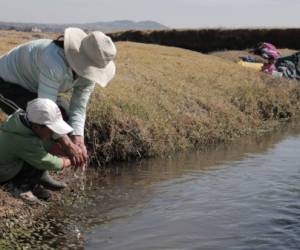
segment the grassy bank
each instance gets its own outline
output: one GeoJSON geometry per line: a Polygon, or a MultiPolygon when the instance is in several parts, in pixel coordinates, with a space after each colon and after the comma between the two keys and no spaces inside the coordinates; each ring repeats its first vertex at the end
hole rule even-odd
{"type": "Polygon", "coordinates": [[[299,83],[287,80],[277,79],[265,74],[244,68],[229,60],[223,53],[223,58],[213,55],[206,55],[182,49],[126,42],[118,42],[118,48],[119,52],[117,61],[118,73],[116,77],[106,89],[97,88],[89,106],[86,130],[87,140],[93,154],[92,158],[96,164],[102,164],[106,162],[159,155],[182,150],[201,148],[209,145],[234,139],[236,137],[270,128],[281,120],[296,117],[299,110],[299,83]]]}
{"type": "MultiPolygon", "coordinates": [[[[281,121],[296,118],[299,112],[300,96],[300,88],[298,82],[281,79],[277,79],[265,74],[241,67],[232,61],[232,52],[212,55],[207,55],[183,49],[153,45],[148,45],[129,42],[118,42],[117,75],[105,90],[98,86],[92,96],[88,109],[86,128],[86,140],[91,153],[92,166],[102,166],[110,162],[156,156],[163,156],[185,150],[206,148],[211,145],[223,142],[227,142],[241,136],[253,133],[259,133],[278,125],[281,121]]],[[[55,34],[35,34],[5,31],[0,38],[0,54],[22,42],[41,37],[55,37],[55,34]]],[[[3,202],[0,208],[0,219],[11,218],[21,211],[20,216],[33,214],[32,209],[26,210],[24,204],[20,201],[16,201],[0,189],[0,197],[3,202]]],[[[35,208],[37,212],[41,208],[35,208]]]]}
{"type": "MultiPolygon", "coordinates": [[[[296,116],[299,110],[299,94],[300,89],[297,82],[281,79],[277,79],[265,74],[241,67],[234,62],[237,57],[245,52],[238,51],[220,52],[208,55],[182,49],[176,48],[127,42],[117,42],[118,52],[117,63],[117,75],[106,89],[97,86],[88,107],[88,114],[86,128],[86,140],[91,151],[92,165],[102,165],[108,162],[163,155],[179,151],[205,147],[216,143],[228,141],[240,136],[272,127],[282,119],[286,120],[296,116]]],[[[30,33],[7,31],[1,31],[0,42],[0,54],[21,43],[43,37],[55,38],[58,34],[30,33]]],[[[285,49],[285,53],[291,52],[285,49]]]]}

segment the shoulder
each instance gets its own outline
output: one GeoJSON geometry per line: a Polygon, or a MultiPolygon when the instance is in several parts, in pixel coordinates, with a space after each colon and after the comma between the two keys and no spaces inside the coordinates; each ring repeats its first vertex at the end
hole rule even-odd
{"type": "Polygon", "coordinates": [[[36,39],[38,40],[33,40],[26,43],[24,43],[18,46],[17,48],[24,49],[31,51],[34,53],[42,51],[53,41],[49,39],[36,39]]]}
{"type": "Polygon", "coordinates": [[[52,40],[46,41],[45,42],[44,47],[39,51],[37,59],[37,65],[40,72],[45,75],[52,79],[57,80],[62,80],[65,74],[69,71],[69,67],[66,60],[65,54],[63,49],[54,44],[52,40]]]}

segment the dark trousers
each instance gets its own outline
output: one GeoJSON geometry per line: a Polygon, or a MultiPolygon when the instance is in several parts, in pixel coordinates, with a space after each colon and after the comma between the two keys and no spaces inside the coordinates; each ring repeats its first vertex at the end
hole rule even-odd
{"type": "MultiPolygon", "coordinates": [[[[0,108],[5,114],[9,115],[13,113],[18,109],[20,108],[24,110],[26,110],[27,103],[32,100],[38,97],[36,93],[31,92],[28,90],[16,84],[4,81],[0,76],[0,108]]],[[[60,104],[59,102],[58,106],[60,109],[64,120],[68,122],[68,110],[69,102],[65,99],[60,98],[60,104]]]]}
{"type": "Polygon", "coordinates": [[[37,94],[29,91],[22,87],[15,84],[5,82],[4,80],[0,78],[0,107],[2,111],[9,115],[13,113],[19,108],[26,110],[27,103],[32,100],[36,98],[37,98],[37,94]]]}
{"type": "Polygon", "coordinates": [[[25,162],[20,172],[14,177],[11,180],[7,181],[14,184],[14,186],[19,187],[24,184],[28,186],[29,189],[31,189],[35,187],[36,185],[40,183],[40,180],[44,172],[44,170],[40,170],[36,168],[33,167],[25,162]]]}

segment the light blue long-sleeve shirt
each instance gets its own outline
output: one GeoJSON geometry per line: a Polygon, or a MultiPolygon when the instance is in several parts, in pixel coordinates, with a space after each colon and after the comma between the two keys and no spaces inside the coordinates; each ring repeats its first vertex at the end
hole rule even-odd
{"type": "Polygon", "coordinates": [[[56,102],[59,94],[73,90],[69,110],[69,123],[74,130],[73,135],[83,135],[86,115],[86,107],[90,96],[95,86],[95,83],[81,77],[80,77],[74,81],[73,77],[72,70],[68,64],[63,49],[56,45],[49,39],[39,39],[21,45],[13,49],[1,57],[0,58],[0,77],[6,81],[19,85],[32,92],[37,93],[39,98],[48,98],[56,102]]]}

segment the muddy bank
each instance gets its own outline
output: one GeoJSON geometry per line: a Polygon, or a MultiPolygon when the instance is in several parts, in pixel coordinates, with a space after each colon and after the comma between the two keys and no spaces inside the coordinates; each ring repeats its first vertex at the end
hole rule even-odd
{"type": "MultiPolygon", "coordinates": [[[[57,208],[58,204],[61,206],[72,203],[82,195],[83,190],[81,189],[84,181],[85,181],[84,176],[80,171],[68,170],[63,173],[57,174],[52,173],[56,179],[63,179],[68,182],[68,187],[64,191],[55,192],[51,191],[52,197],[50,202],[42,201],[38,204],[29,204],[20,199],[16,198],[10,193],[0,188],[0,249],[6,250],[27,249],[40,249],[81,249],[82,240],[78,236],[74,228],[65,228],[65,224],[64,225],[53,217],[47,217],[47,213],[50,208],[55,212],[56,216],[62,220],[59,216],[60,212],[57,208]],[[69,235],[66,241],[71,242],[68,246],[65,246],[63,242],[56,243],[56,237],[60,237],[66,233],[65,230],[73,230],[73,235],[69,235]],[[75,241],[77,243],[73,245],[75,241]]],[[[99,176],[95,175],[101,181],[104,177],[106,173],[98,172],[99,176]]],[[[68,223],[67,218],[64,223],[68,223]]]]}
{"type": "Polygon", "coordinates": [[[148,31],[130,31],[114,33],[110,34],[115,41],[128,41],[155,44],[178,47],[205,53],[214,51],[227,50],[241,50],[254,47],[257,43],[266,41],[274,44],[279,48],[288,48],[298,50],[300,50],[300,46],[299,42],[300,36],[300,29],[203,29],[199,30],[174,30],[148,31]]]}

